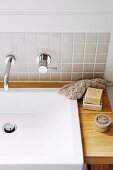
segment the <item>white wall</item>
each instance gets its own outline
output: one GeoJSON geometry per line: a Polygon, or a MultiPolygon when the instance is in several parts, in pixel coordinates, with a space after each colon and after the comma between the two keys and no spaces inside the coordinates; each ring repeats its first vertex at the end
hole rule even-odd
{"type": "Polygon", "coordinates": [[[10,0],[8,3],[8,0],[4,0],[0,2],[0,12],[3,13],[7,12],[8,13],[45,13],[60,13],[58,12],[65,13],[75,13],[80,12],[85,13],[83,12],[100,13],[113,13],[113,1],[111,0],[10,0]]]}
{"type": "Polygon", "coordinates": [[[5,1],[0,2],[0,32],[35,32],[111,32],[111,36],[109,49],[107,62],[106,67],[105,78],[112,80],[113,80],[113,25],[113,0],[10,0],[10,4],[7,0],[3,0],[5,1]]]}

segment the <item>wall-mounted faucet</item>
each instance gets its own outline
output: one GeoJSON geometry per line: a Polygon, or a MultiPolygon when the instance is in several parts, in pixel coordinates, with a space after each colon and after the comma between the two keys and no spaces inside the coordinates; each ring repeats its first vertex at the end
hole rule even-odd
{"type": "Polygon", "coordinates": [[[48,67],[49,63],[50,65],[51,59],[50,55],[45,53],[42,53],[38,55],[36,60],[39,65],[39,69],[38,67],[39,73],[46,73],[48,69],[52,69],[57,70],[57,67],[48,67]]]}
{"type": "Polygon", "coordinates": [[[15,61],[15,57],[12,55],[7,55],[5,60],[6,66],[4,77],[4,90],[7,91],[8,91],[8,90],[9,84],[8,86],[9,77],[11,66],[12,65],[13,65],[15,61]]]}

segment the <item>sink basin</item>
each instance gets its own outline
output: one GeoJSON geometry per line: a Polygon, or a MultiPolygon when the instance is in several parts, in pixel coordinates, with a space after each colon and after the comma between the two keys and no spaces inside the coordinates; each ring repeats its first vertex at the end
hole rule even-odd
{"type": "Polygon", "coordinates": [[[83,158],[81,138],[77,102],[69,99],[64,96],[57,93],[58,89],[54,88],[46,89],[47,88],[40,89],[35,88],[31,89],[11,89],[10,88],[8,92],[4,92],[2,88],[0,91],[0,164],[5,166],[11,164],[5,168],[5,170],[14,165],[18,165],[18,167],[29,170],[34,169],[45,170],[49,169],[50,170],[64,170],[81,170],[83,163],[83,158]],[[17,128],[13,133],[5,133],[3,130],[3,125],[10,122],[16,124],[17,128]]]}

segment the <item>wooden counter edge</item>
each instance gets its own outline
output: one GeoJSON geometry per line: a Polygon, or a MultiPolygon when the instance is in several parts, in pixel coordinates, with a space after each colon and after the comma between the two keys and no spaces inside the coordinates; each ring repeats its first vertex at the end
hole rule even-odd
{"type": "MultiPolygon", "coordinates": [[[[36,81],[9,81],[9,88],[60,88],[65,85],[71,82],[67,81],[58,81],[60,82],[56,81],[50,81],[52,82],[48,81],[41,81],[43,82],[39,81],[40,82],[36,81]]],[[[3,88],[3,81],[0,81],[0,88],[3,88]]]]}
{"type": "Polygon", "coordinates": [[[113,164],[113,157],[93,157],[89,156],[88,158],[88,156],[84,156],[84,163],[87,164],[113,164]]]}

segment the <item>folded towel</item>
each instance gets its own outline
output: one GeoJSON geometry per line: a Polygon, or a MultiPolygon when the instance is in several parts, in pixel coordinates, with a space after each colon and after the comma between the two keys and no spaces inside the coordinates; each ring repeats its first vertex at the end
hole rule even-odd
{"type": "Polygon", "coordinates": [[[79,99],[83,96],[86,91],[88,87],[92,87],[96,88],[105,89],[106,87],[113,86],[113,82],[98,78],[94,79],[89,79],[91,80],[87,79],[81,80],[72,82],[68,84],[67,84],[60,89],[58,93],[62,94],[69,98],[74,100],[79,99]]]}

